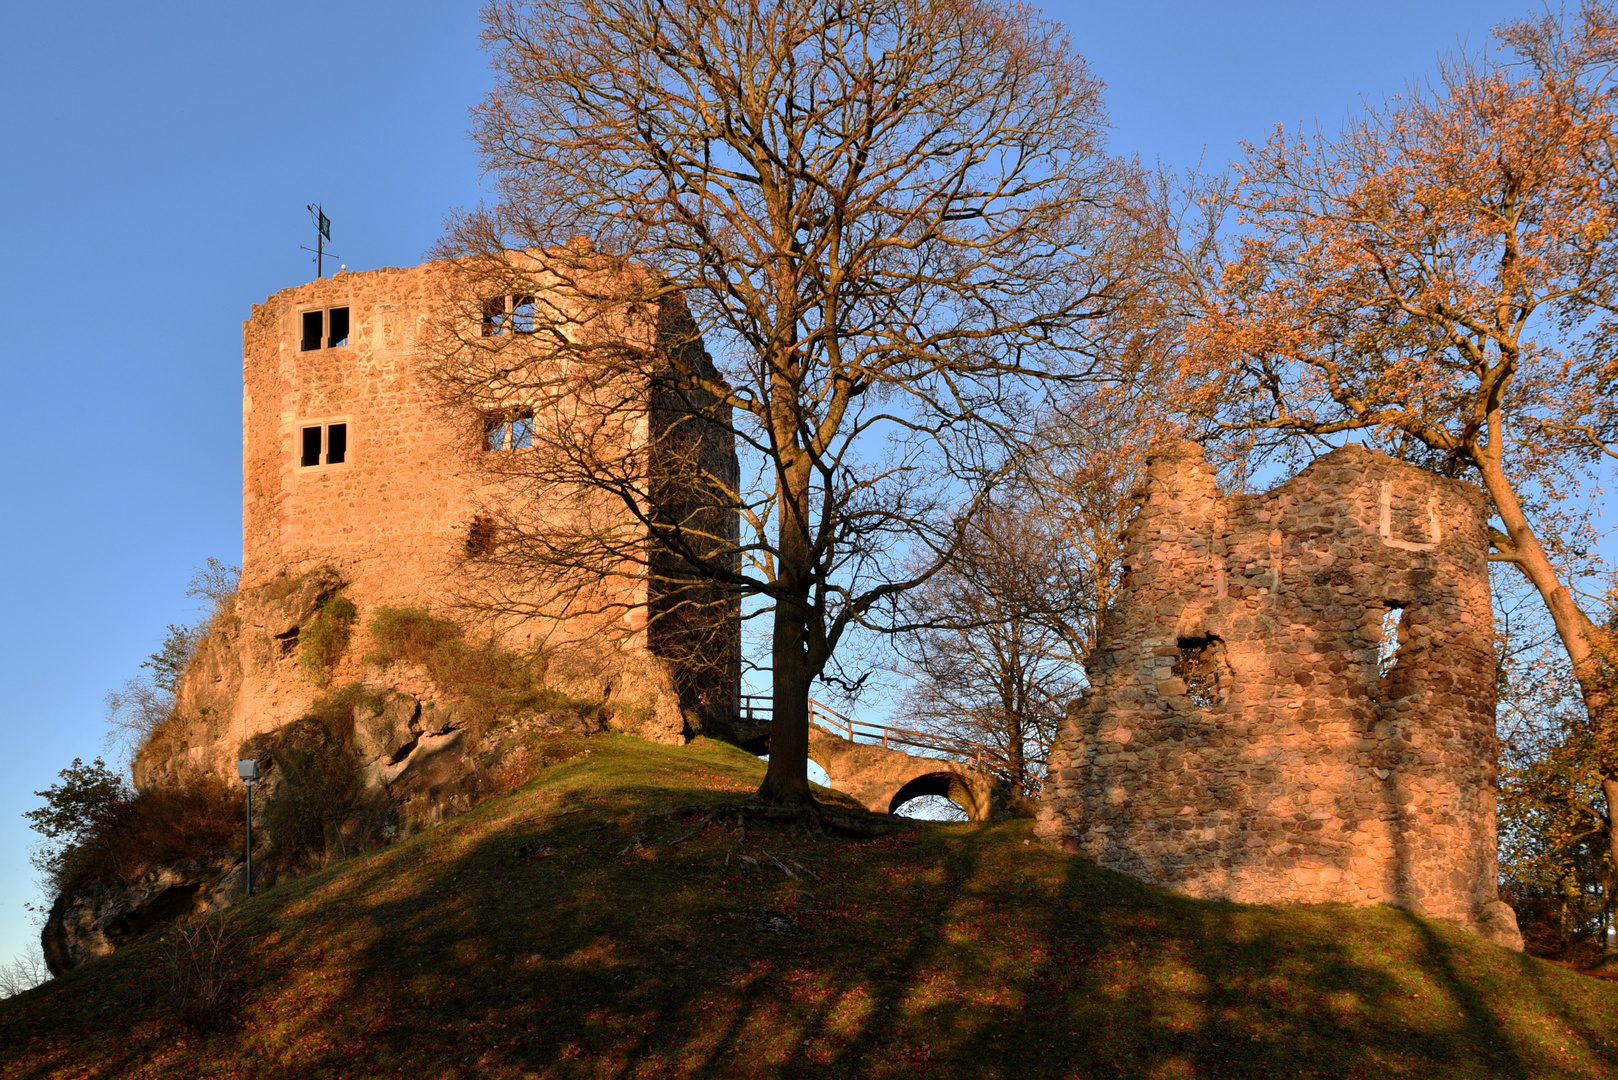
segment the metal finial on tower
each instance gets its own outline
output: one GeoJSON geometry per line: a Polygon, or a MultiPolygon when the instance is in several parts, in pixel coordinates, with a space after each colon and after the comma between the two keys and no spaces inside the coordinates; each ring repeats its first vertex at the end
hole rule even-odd
{"type": "Polygon", "coordinates": [[[317,270],[317,277],[323,278],[323,258],[326,251],[324,246],[331,238],[331,220],[324,214],[322,205],[318,203],[306,205],[317,228],[317,248],[311,249],[300,245],[303,250],[312,251],[316,254],[317,270]]]}

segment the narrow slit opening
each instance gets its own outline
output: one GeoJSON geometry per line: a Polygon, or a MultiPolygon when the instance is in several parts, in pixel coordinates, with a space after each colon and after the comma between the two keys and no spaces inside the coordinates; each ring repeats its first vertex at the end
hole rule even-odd
{"type": "Polygon", "coordinates": [[[1403,606],[1394,606],[1387,609],[1383,616],[1381,626],[1381,635],[1378,647],[1377,663],[1379,676],[1385,678],[1397,664],[1404,610],[1403,606]]]}

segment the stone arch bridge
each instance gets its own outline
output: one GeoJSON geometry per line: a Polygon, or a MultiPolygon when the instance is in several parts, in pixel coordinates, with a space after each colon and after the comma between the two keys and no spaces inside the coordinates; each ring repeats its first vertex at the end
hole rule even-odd
{"type": "MultiPolygon", "coordinates": [[[[927,795],[939,795],[957,804],[972,821],[993,820],[1015,814],[1021,808],[1003,784],[980,766],[991,750],[974,742],[853,720],[811,699],[808,757],[826,771],[830,788],[853,797],[872,812],[892,814],[910,800],[927,795]],[[965,757],[966,761],[910,753],[900,747],[947,753],[965,757]]],[[[768,725],[771,705],[769,697],[746,695],[741,700],[742,723],[768,725]]]]}

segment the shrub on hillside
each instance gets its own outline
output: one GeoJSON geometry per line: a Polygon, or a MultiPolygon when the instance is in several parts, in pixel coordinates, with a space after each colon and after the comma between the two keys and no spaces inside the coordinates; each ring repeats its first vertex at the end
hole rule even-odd
{"type": "Polygon", "coordinates": [[[359,807],[364,787],[354,740],[355,710],[380,711],[381,701],[357,683],[318,697],[304,717],[290,725],[273,747],[259,752],[272,760],[279,781],[264,808],[262,820],[273,841],[272,861],[286,868],[318,866],[326,860],[334,833],[359,807]]]}
{"type": "Polygon", "coordinates": [[[47,838],[47,846],[36,858],[36,865],[45,873],[48,887],[60,891],[94,882],[125,884],[135,881],[152,865],[166,865],[218,855],[241,843],[243,823],[242,808],[237,795],[216,777],[198,774],[135,794],[98,759],[88,767],[78,759],[60,774],[63,782],[37,794],[46,799],[46,806],[27,815],[33,828],[47,838]]]}
{"type": "Polygon", "coordinates": [[[439,689],[457,700],[473,723],[485,723],[500,714],[568,707],[592,712],[600,706],[577,701],[542,685],[543,664],[537,656],[520,655],[491,642],[468,641],[461,626],[414,607],[380,607],[366,626],[372,643],[365,661],[376,664],[407,663],[421,666],[439,689]]]}
{"type": "Polygon", "coordinates": [[[336,667],[347,649],[358,614],[356,606],[346,597],[336,594],[323,601],[314,617],[299,635],[299,665],[316,686],[327,686],[336,667]]]}

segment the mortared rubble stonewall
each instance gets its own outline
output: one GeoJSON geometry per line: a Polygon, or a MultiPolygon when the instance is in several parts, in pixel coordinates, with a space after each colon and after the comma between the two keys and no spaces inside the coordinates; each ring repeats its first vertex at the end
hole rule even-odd
{"type": "Polygon", "coordinates": [[[1429,473],[1353,443],[1324,456],[1286,483],[1262,495],[1223,495],[1197,444],[1177,441],[1150,455],[1143,505],[1125,537],[1125,580],[1089,663],[1090,691],[1071,704],[1054,744],[1038,829],[1045,838],[1112,869],[1197,897],[1254,902],[1396,903],[1520,949],[1514,914],[1497,898],[1495,684],[1484,497],[1476,487],[1429,473]]]}

